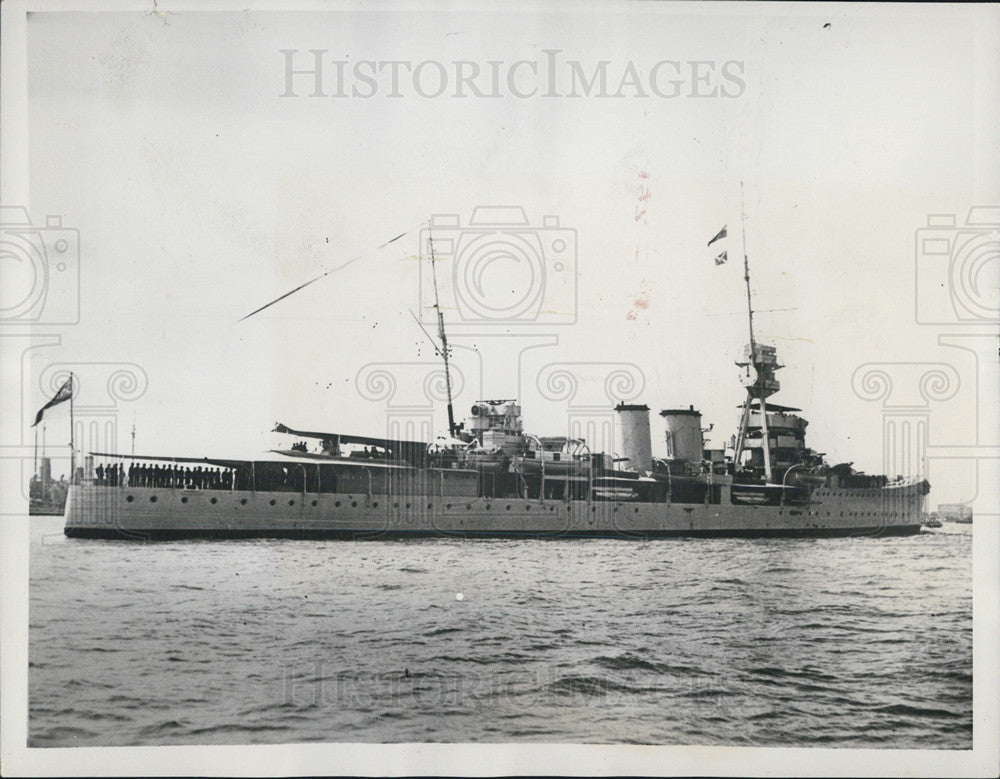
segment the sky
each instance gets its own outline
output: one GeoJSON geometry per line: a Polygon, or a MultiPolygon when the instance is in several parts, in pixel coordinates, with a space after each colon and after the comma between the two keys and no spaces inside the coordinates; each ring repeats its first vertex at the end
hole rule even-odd
{"type": "MultiPolygon", "coordinates": [[[[618,399],[652,407],[654,453],[665,453],[658,410],[693,405],[702,411],[712,445],[721,447],[736,428],[743,391],[737,366],[748,333],[742,255],[749,257],[758,339],[776,345],[784,367],[776,402],[804,409],[810,446],[872,473],[907,462],[885,424],[903,413],[928,425],[926,458],[913,466],[936,486],[931,502],[976,499],[997,475],[974,457],[943,459],[949,447],[996,446],[997,358],[989,314],[997,309],[996,223],[965,226],[970,206],[1000,204],[995,9],[901,6],[598,4],[559,10],[541,4],[434,13],[400,5],[361,11],[346,5],[299,13],[233,10],[211,12],[165,3],[125,5],[117,12],[45,12],[28,17],[28,209],[34,226],[53,214],[79,233],[79,321],[33,327],[60,340],[24,357],[22,441],[61,368],[78,374],[81,417],[105,426],[85,440],[128,452],[134,424],[136,452],[201,456],[262,452],[275,421],[306,429],[380,435],[390,430],[446,430],[445,405],[425,392],[438,360],[411,311],[434,333],[423,232],[433,220],[443,312],[453,346],[459,419],[478,398],[518,397],[527,429],[542,435],[566,434],[567,419],[598,436],[618,399]],[[952,313],[947,261],[983,237],[969,276],[988,312],[968,325],[952,313]],[[928,215],[955,215],[945,259],[926,257],[928,215]],[[470,224],[475,207],[520,206],[527,226],[489,225],[470,224]],[[279,295],[354,258],[360,258],[250,319],[240,318],[279,295]],[[489,242],[508,253],[480,266],[474,261],[489,242]],[[511,319],[495,312],[525,299],[538,301],[511,319]],[[310,50],[320,50],[322,85],[307,71],[315,62],[310,50]],[[877,392],[882,373],[894,384],[888,400],[877,392]],[[881,365],[875,379],[855,373],[869,362],[881,365]],[[583,84],[604,69],[608,85],[583,84]],[[724,224],[729,237],[706,246],[724,224]]],[[[47,414],[46,441],[65,439],[66,408],[47,414]]],[[[51,282],[74,289],[74,271],[51,282]]]]}

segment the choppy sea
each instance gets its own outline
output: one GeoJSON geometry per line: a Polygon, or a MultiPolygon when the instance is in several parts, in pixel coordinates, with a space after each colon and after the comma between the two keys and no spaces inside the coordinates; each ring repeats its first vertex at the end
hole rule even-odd
{"type": "Polygon", "coordinates": [[[908,538],[801,540],[432,540],[341,542],[266,540],[139,543],[65,539],[60,518],[31,518],[29,645],[29,747],[326,742],[542,742],[871,747],[969,749],[972,745],[972,641],[971,526],[949,525],[908,538]]]}

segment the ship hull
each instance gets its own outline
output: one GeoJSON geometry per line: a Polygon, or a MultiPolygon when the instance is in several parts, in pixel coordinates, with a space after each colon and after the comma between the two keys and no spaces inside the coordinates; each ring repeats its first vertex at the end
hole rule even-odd
{"type": "Polygon", "coordinates": [[[455,496],[396,496],[389,494],[361,494],[228,491],[83,485],[71,487],[66,507],[65,535],[74,538],[153,540],[200,538],[377,539],[431,537],[500,538],[580,538],[587,537],[641,539],[694,537],[779,538],[910,535],[920,532],[923,491],[917,482],[892,488],[871,490],[821,489],[814,492],[809,506],[740,505],[732,503],[727,486],[719,503],[649,503],[605,501],[474,498],[455,496]]]}

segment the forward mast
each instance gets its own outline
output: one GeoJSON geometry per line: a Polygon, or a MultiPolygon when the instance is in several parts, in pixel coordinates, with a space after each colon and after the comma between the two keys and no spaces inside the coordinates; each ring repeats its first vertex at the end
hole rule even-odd
{"type": "Polygon", "coordinates": [[[745,348],[745,362],[737,364],[747,369],[744,381],[747,394],[743,407],[733,460],[734,468],[739,468],[747,440],[751,411],[756,400],[760,410],[764,474],[765,483],[773,483],[773,472],[771,459],[770,434],[768,427],[766,399],[778,391],[781,386],[774,373],[783,366],[778,364],[775,347],[757,343],[754,331],[754,316],[746,240],[746,217],[742,181],[741,184],[741,219],[744,266],[744,277],[746,288],[748,319],[749,341],[745,348]],[[752,378],[749,369],[750,365],[755,370],[752,378]]]}

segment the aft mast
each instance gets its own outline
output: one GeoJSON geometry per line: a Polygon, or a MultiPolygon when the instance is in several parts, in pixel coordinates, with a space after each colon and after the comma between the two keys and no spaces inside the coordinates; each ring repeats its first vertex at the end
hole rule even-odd
{"type": "Polygon", "coordinates": [[[445,373],[449,435],[456,439],[458,431],[455,424],[453,407],[452,390],[449,361],[449,350],[442,311],[439,302],[439,297],[436,276],[436,259],[433,244],[433,238],[430,234],[428,238],[434,291],[434,307],[436,312],[438,328],[438,334],[442,345],[438,350],[443,360],[445,373]]]}

